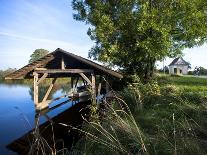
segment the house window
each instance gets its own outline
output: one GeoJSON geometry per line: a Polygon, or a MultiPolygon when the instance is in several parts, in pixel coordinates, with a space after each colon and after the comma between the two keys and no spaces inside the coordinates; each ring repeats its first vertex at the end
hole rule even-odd
{"type": "Polygon", "coordinates": [[[182,70],[180,68],[180,74],[182,74],[182,70]]]}

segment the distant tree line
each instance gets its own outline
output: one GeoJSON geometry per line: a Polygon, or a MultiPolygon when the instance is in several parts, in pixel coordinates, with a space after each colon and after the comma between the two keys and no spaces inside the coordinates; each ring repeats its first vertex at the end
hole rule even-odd
{"type": "Polygon", "coordinates": [[[9,68],[5,70],[0,70],[0,79],[4,79],[5,76],[17,70],[15,69],[17,68],[9,68]]]}
{"type": "Polygon", "coordinates": [[[197,67],[197,65],[194,70],[189,72],[189,74],[194,75],[207,75],[207,69],[204,69],[206,68],[199,66],[201,67],[197,67]]]}
{"type": "MultiPolygon", "coordinates": [[[[42,57],[48,54],[50,52],[48,50],[42,49],[36,49],[30,56],[29,63],[33,63],[32,62],[37,60],[42,57]]],[[[3,80],[5,76],[17,70],[16,68],[9,68],[5,70],[0,70],[0,80],[3,80]]]]}

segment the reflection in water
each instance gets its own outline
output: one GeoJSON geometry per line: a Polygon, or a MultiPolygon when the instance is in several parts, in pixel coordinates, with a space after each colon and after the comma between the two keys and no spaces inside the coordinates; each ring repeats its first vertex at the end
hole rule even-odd
{"type": "MultiPolygon", "coordinates": [[[[54,108],[45,110],[40,113],[36,113],[35,118],[35,122],[36,124],[34,130],[30,131],[26,134],[20,138],[14,141],[7,146],[10,149],[20,154],[37,154],[35,153],[44,154],[51,154],[58,151],[65,151],[70,149],[73,144],[75,144],[80,137],[81,136],[77,131],[73,130],[69,130],[69,128],[64,126],[60,125],[60,123],[64,124],[68,124],[72,126],[80,128],[83,121],[82,116],[82,115],[86,115],[88,113],[88,109],[86,109],[86,105],[90,103],[88,102],[84,102],[86,103],[78,103],[51,119],[48,114],[54,110],[54,108]],[[43,117],[47,120],[46,122],[40,125],[39,126],[40,119],[44,118],[43,117]]],[[[61,104],[59,106],[63,104],[68,103],[69,102],[65,102],[61,104]]]]}
{"type": "MultiPolygon", "coordinates": [[[[34,137],[33,133],[35,125],[35,109],[33,99],[33,89],[31,84],[18,84],[0,84],[0,138],[0,155],[8,154],[12,155],[17,154],[12,151],[21,152],[28,152],[31,147],[33,143],[34,137]]],[[[48,119],[52,120],[54,129],[56,144],[56,148],[63,148],[63,144],[60,145],[60,141],[63,142],[62,140],[58,140],[63,136],[64,142],[64,147],[69,148],[76,139],[77,141],[79,135],[74,131],[68,132],[68,128],[58,125],[59,122],[76,126],[80,125],[82,121],[81,115],[79,112],[82,108],[86,107],[85,103],[77,103],[77,105],[73,102],[69,102],[68,98],[64,98],[54,102],[49,106],[53,108],[49,108],[46,112],[49,117],[47,118],[41,115],[39,119],[40,125],[39,129],[40,135],[46,139],[52,137],[51,130],[51,123],[48,119]],[[66,143],[65,139],[69,140],[66,143]],[[71,133],[74,132],[74,135],[71,133]]],[[[65,84],[63,85],[56,85],[50,95],[51,98],[55,98],[59,96],[64,95],[70,91],[70,84],[65,84]]],[[[39,89],[41,98],[43,97],[48,86],[42,86],[39,89]]],[[[51,148],[54,148],[52,142],[49,142],[51,148]]],[[[80,112],[84,113],[84,110],[80,112]]]]}
{"type": "MultiPolygon", "coordinates": [[[[39,87],[39,91],[38,89],[39,93],[39,99],[37,100],[42,101],[44,97],[44,96],[47,91],[49,87],[50,86],[43,86],[39,87]]],[[[52,99],[52,97],[55,93],[60,87],[56,85],[55,85],[50,93],[48,97],[48,99],[52,99]]],[[[32,100],[34,100],[34,88],[35,87],[31,86],[29,92],[30,95],[32,100]]]]}

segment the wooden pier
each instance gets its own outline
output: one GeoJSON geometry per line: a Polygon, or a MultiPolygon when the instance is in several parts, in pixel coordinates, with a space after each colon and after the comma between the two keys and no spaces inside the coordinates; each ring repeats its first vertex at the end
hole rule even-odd
{"type": "MultiPolygon", "coordinates": [[[[48,107],[50,103],[62,97],[51,100],[48,99],[49,96],[57,79],[60,78],[67,77],[71,79],[71,88],[77,87],[78,80],[82,80],[82,81],[86,87],[90,87],[91,91],[91,99],[96,100],[96,95],[100,95],[101,89],[104,85],[107,93],[109,90],[109,83],[108,79],[115,77],[120,79],[123,78],[122,74],[107,68],[94,62],[84,58],[71,53],[65,51],[59,48],[54,51],[54,52],[50,53],[43,57],[27,65],[11,74],[5,77],[8,79],[29,79],[33,78],[34,84],[33,82],[34,92],[34,103],[37,110],[41,110],[48,107]],[[53,78],[52,82],[49,87],[45,94],[43,99],[39,102],[39,91],[38,93],[40,83],[43,83],[46,78],[53,78]],[[103,76],[104,78],[106,80],[103,80],[103,76]]],[[[75,94],[67,94],[72,97],[75,97],[75,94]]]]}

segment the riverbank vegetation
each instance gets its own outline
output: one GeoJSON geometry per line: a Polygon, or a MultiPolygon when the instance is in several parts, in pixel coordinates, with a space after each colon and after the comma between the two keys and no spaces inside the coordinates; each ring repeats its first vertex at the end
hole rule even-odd
{"type": "Polygon", "coordinates": [[[156,78],[147,84],[142,84],[137,76],[133,76],[134,82],[127,85],[129,86],[122,91],[114,93],[116,94],[114,99],[110,101],[104,101],[105,108],[101,109],[101,114],[98,120],[86,121],[85,125],[82,132],[84,131],[85,135],[73,149],[81,151],[86,154],[205,154],[207,151],[207,122],[206,118],[207,114],[207,93],[206,89],[203,89],[207,82],[207,79],[192,77],[174,77],[163,75],[157,75],[156,78]],[[196,90],[194,84],[198,84],[196,90]]]}
{"type": "Polygon", "coordinates": [[[76,149],[83,150],[84,154],[206,154],[207,135],[206,130],[207,123],[206,118],[207,114],[206,107],[206,79],[187,77],[172,77],[161,75],[155,76],[154,70],[156,61],[160,61],[168,57],[174,57],[181,56],[183,49],[203,45],[206,41],[207,33],[206,20],[206,12],[207,4],[205,0],[164,1],[137,1],[133,0],[117,1],[85,1],[73,0],[72,5],[75,11],[73,19],[84,22],[90,26],[87,33],[95,43],[89,53],[89,57],[107,64],[109,66],[117,66],[125,75],[125,80],[128,84],[123,90],[116,92],[117,97],[110,101],[105,101],[104,105],[110,105],[105,107],[105,115],[101,120],[97,120],[86,123],[86,138],[81,140],[76,149]],[[131,76],[130,80],[126,80],[128,76],[131,76]]]}

